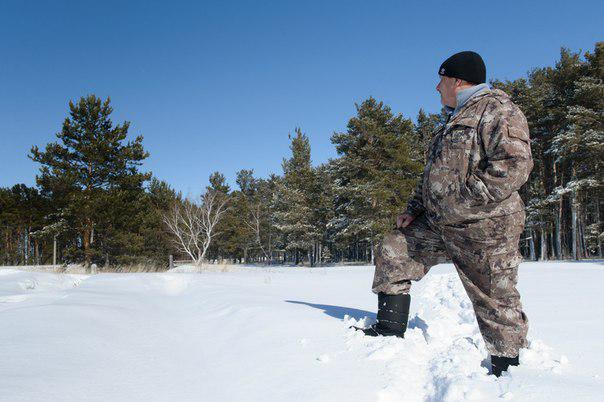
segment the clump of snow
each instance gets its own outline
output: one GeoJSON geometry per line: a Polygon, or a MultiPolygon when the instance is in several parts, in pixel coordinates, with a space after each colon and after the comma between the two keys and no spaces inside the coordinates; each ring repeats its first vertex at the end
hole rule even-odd
{"type": "Polygon", "coordinates": [[[376,297],[370,291],[373,267],[292,268],[226,267],[197,273],[196,267],[180,267],[167,273],[75,275],[0,269],[0,311],[4,325],[0,335],[0,401],[200,401],[466,401],[488,401],[499,400],[532,401],[600,400],[604,386],[600,372],[604,351],[599,347],[604,318],[596,313],[604,308],[604,298],[599,288],[604,278],[604,268],[600,263],[523,263],[520,268],[520,291],[530,325],[529,346],[521,351],[521,364],[497,379],[489,374],[489,359],[470,303],[451,264],[434,267],[425,279],[413,285],[409,328],[404,339],[388,337],[367,337],[348,326],[367,326],[375,321],[376,297]]]}

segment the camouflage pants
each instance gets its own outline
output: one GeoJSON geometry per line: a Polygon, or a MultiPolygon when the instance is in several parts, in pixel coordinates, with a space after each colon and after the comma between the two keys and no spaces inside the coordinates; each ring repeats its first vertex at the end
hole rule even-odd
{"type": "Polygon", "coordinates": [[[523,260],[518,250],[518,241],[524,227],[525,215],[524,210],[505,216],[485,219],[452,225],[435,225],[422,214],[405,228],[395,230],[387,235],[378,247],[376,254],[376,270],[372,289],[374,293],[399,294],[410,292],[411,281],[421,280],[432,266],[450,259],[455,266],[464,287],[473,305],[479,327],[489,352],[493,355],[511,357],[517,356],[519,349],[526,346],[526,336],[528,328],[528,320],[522,309],[519,293],[516,288],[518,264],[523,260]]]}

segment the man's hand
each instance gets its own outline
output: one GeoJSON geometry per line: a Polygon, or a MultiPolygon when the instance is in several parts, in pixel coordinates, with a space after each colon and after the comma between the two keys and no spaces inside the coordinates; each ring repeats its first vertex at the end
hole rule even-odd
{"type": "Polygon", "coordinates": [[[396,222],[396,228],[404,228],[408,226],[415,218],[414,216],[407,213],[403,213],[403,214],[398,216],[396,222]]]}

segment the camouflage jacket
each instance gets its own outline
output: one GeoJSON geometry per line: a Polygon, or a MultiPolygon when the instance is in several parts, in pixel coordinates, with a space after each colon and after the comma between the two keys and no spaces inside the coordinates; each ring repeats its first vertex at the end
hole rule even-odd
{"type": "Polygon", "coordinates": [[[527,180],[533,165],[528,126],[525,116],[504,91],[494,89],[481,92],[469,99],[456,115],[435,131],[431,142],[426,165],[413,197],[408,203],[407,212],[415,216],[425,213],[432,222],[440,224],[453,224],[511,214],[525,207],[517,191],[527,180]]]}

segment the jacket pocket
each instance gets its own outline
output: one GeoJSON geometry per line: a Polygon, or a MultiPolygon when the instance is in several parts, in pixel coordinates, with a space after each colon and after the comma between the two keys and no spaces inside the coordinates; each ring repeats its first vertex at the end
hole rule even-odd
{"type": "Polygon", "coordinates": [[[526,129],[521,128],[513,126],[508,126],[508,136],[510,137],[517,138],[525,142],[530,144],[530,139],[528,130],[526,129]]]}
{"type": "Polygon", "coordinates": [[[490,202],[494,201],[494,199],[483,182],[476,177],[473,173],[470,173],[462,187],[462,195],[467,201],[470,206],[480,206],[488,204],[490,202]]]}

